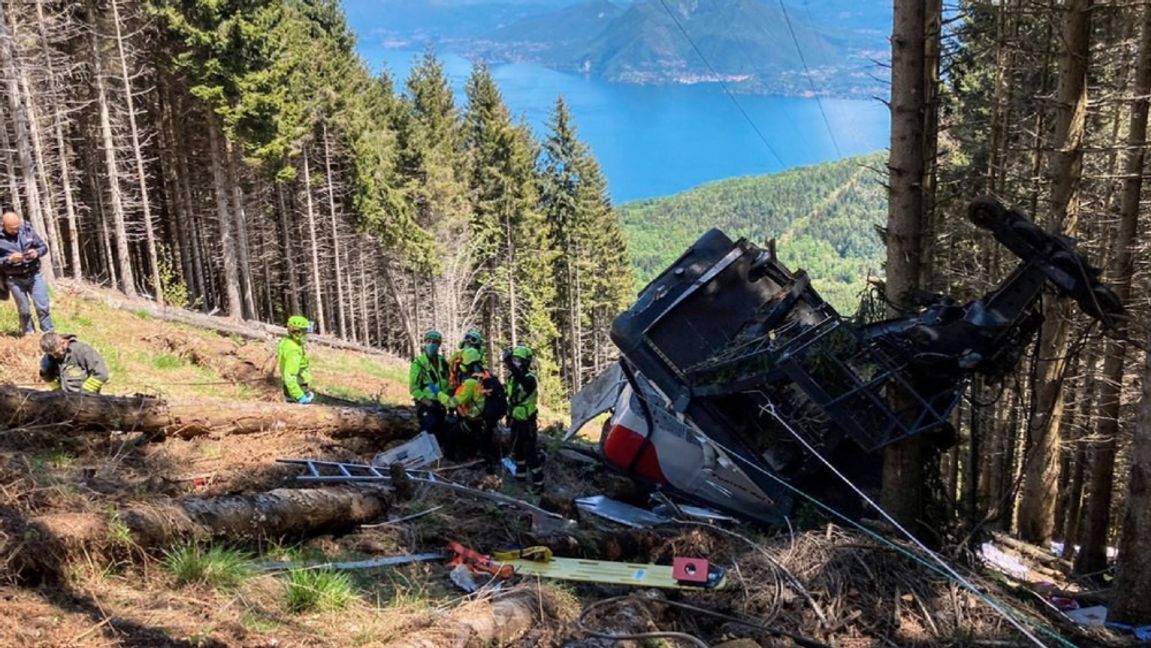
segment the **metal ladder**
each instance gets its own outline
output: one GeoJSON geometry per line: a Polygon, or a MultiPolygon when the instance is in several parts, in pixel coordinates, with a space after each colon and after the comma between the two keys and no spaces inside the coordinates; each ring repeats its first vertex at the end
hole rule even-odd
{"type": "MultiPolygon", "coordinates": [[[[332,462],[307,459],[282,459],[276,459],[277,463],[304,466],[308,472],[296,477],[296,481],[328,483],[349,482],[391,482],[391,477],[387,470],[368,464],[332,462]]],[[[420,471],[408,470],[407,473],[409,477],[430,481],[442,481],[429,471],[420,471]]]]}

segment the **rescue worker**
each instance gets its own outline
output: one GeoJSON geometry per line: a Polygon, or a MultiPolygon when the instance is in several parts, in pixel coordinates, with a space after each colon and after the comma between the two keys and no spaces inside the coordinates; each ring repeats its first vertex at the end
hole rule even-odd
{"type": "Polygon", "coordinates": [[[471,348],[480,352],[482,362],[483,354],[483,339],[481,333],[473,329],[467,332],[459,344],[458,348],[449,359],[449,386],[452,393],[456,392],[467,377],[467,373],[463,366],[463,354],[466,349],[471,348]]]}
{"type": "Polygon", "coordinates": [[[287,322],[287,336],[281,339],[278,348],[278,364],[284,396],[287,402],[306,404],[313,402],[314,394],[309,388],[311,374],[305,348],[306,335],[311,331],[311,321],[300,315],[292,315],[287,322]]]}
{"type": "Polygon", "coordinates": [[[470,347],[462,351],[461,366],[467,377],[452,396],[442,391],[439,396],[440,403],[446,408],[454,408],[459,415],[453,437],[464,450],[465,458],[472,456],[477,452],[484,462],[487,474],[495,474],[500,459],[494,433],[497,421],[485,416],[485,407],[488,396],[485,390],[484,381],[492,378],[484,367],[480,350],[470,347]]]}
{"type": "Polygon", "coordinates": [[[448,363],[440,353],[442,334],[436,330],[429,330],[424,334],[422,350],[412,361],[409,371],[409,390],[415,405],[421,432],[428,432],[436,438],[446,456],[455,460],[456,448],[449,435],[446,406],[440,402],[439,396],[447,394],[449,388],[448,363]]]}
{"type": "Polygon", "coordinates": [[[53,332],[54,328],[50,314],[50,302],[47,284],[41,273],[41,261],[48,253],[47,245],[31,226],[12,210],[5,209],[0,219],[0,270],[4,278],[4,284],[15,300],[19,316],[22,335],[27,336],[35,333],[34,322],[38,320],[41,333],[53,332]],[[32,316],[33,306],[36,312],[36,320],[32,316]]]}
{"type": "Polygon", "coordinates": [[[49,332],[43,334],[40,341],[40,347],[44,354],[40,363],[40,377],[53,388],[68,393],[81,393],[98,394],[110,376],[106,363],[97,351],[87,344],[77,340],[75,336],[49,332]]]}
{"type": "Polygon", "coordinates": [[[519,345],[504,355],[504,362],[509,374],[507,387],[508,401],[508,418],[512,441],[512,456],[515,462],[515,478],[521,482],[530,478],[529,490],[537,494],[543,491],[543,474],[541,456],[538,449],[538,379],[531,370],[533,353],[527,345],[519,345]]]}

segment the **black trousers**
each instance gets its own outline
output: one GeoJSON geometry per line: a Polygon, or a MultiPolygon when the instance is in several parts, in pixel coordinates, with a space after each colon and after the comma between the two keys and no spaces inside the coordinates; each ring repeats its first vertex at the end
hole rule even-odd
{"type": "Polygon", "coordinates": [[[446,410],[443,405],[437,402],[429,404],[417,403],[416,408],[417,416],[421,432],[427,432],[435,437],[445,455],[450,458],[454,450],[453,441],[449,436],[450,432],[446,423],[446,410]]]}
{"type": "Polygon", "coordinates": [[[460,416],[457,426],[456,438],[463,451],[460,459],[464,460],[478,457],[484,460],[486,470],[490,474],[494,474],[500,459],[500,453],[495,440],[496,421],[488,421],[482,418],[471,419],[460,416]]]}
{"type": "Polygon", "coordinates": [[[512,420],[511,425],[512,447],[512,454],[516,464],[516,473],[518,478],[525,478],[529,473],[533,482],[542,482],[543,478],[540,454],[538,450],[538,419],[534,416],[525,421],[512,420]]]}

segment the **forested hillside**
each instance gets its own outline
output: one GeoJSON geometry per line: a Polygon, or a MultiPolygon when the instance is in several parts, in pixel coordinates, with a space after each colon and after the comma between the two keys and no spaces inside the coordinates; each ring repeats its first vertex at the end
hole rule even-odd
{"type": "Polygon", "coordinates": [[[523,341],[538,349],[545,373],[574,386],[606,362],[606,328],[631,287],[626,251],[598,165],[581,144],[564,103],[557,100],[549,134],[542,143],[512,118],[486,68],[477,66],[468,85],[466,106],[456,106],[439,62],[429,53],[404,81],[372,76],[354,52],[354,39],[335,0],[224,1],[110,0],[93,3],[39,2],[4,3],[0,24],[0,176],[5,184],[0,200],[26,215],[51,244],[50,272],[114,285],[129,295],[143,293],[169,305],[221,312],[236,318],[281,322],[289,313],[305,313],[325,332],[407,354],[427,327],[442,328],[452,344],[469,328],[481,328],[492,351],[523,341]]]}
{"type": "Polygon", "coordinates": [[[793,269],[803,268],[812,276],[815,287],[845,315],[853,314],[868,277],[881,277],[884,245],[876,229],[886,217],[886,194],[880,173],[885,160],[881,153],[816,166],[799,168],[775,175],[732,179],[713,183],[671,197],[626,203],[618,207],[641,285],[647,282],[677,257],[704,232],[714,227],[724,231],[733,238],[746,237],[759,244],[774,237],[780,258],[793,269]]]}

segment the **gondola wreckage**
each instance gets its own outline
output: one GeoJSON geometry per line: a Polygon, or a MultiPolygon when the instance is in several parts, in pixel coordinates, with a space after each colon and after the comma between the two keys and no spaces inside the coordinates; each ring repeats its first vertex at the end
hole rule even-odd
{"type": "MultiPolygon", "coordinates": [[[[1125,312],[1114,292],[1099,281],[1100,271],[1077,252],[1075,239],[1042,230],[1024,215],[988,197],[971,202],[967,216],[1020,259],[1018,267],[987,295],[963,304],[942,294],[916,294],[916,309],[894,318],[865,325],[846,320],[818,295],[804,271],[792,272],[779,261],[771,244],[765,249],[742,239],[734,242],[719,230],[710,230],[640,293],[635,304],[614,320],[611,335],[621,359],[573,397],[569,438],[597,416],[611,412],[600,439],[599,457],[612,468],[657,490],[676,514],[690,511],[712,521],[725,517],[711,509],[765,525],[782,524],[802,494],[857,515],[858,503],[835,473],[865,491],[879,487],[882,448],[913,437],[929,437],[943,448],[955,444],[955,431],[948,421],[974,376],[1001,377],[1013,370],[1040,329],[1043,294],[1073,300],[1109,334],[1118,336],[1125,312]],[[707,508],[671,504],[666,495],[707,508]]],[[[723,569],[698,558],[676,558],[672,567],[564,559],[539,548],[485,555],[457,545],[444,554],[412,555],[411,560],[450,558],[452,564],[495,579],[517,574],[645,586],[713,588],[724,585],[723,569]]],[[[598,498],[583,498],[579,508],[622,523],[654,524],[672,518],[598,498]]],[[[376,469],[334,464],[334,472],[320,472],[320,462],[296,461],[307,465],[306,481],[350,481],[388,479],[376,469]]],[[[471,491],[426,473],[408,472],[416,480],[471,491]]],[[[498,496],[543,517],[562,518],[523,501],[498,496]]]]}

